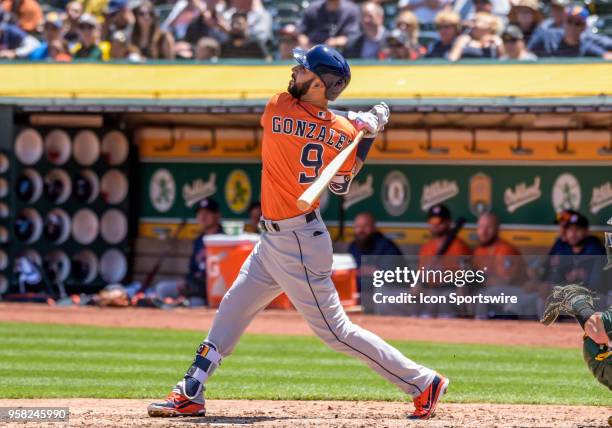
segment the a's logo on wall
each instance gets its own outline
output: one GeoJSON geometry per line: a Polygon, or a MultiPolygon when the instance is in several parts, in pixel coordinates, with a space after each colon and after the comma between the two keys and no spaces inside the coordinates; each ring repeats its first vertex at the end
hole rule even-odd
{"type": "Polygon", "coordinates": [[[591,212],[594,214],[598,213],[600,210],[612,204],[612,182],[607,182],[599,186],[594,187],[592,191],[592,196],[589,205],[591,212]]]}
{"type": "Polygon", "coordinates": [[[352,183],[348,193],[345,197],[343,205],[344,209],[347,209],[361,201],[362,201],[370,197],[374,194],[373,181],[373,174],[368,174],[364,182],[359,182],[355,180],[352,183]]]}
{"type": "Polygon", "coordinates": [[[521,207],[540,198],[541,196],[541,180],[539,176],[535,176],[533,184],[529,185],[525,182],[522,182],[514,186],[514,189],[510,188],[506,188],[504,195],[504,201],[508,212],[512,213],[521,207]]]}
{"type": "Polygon", "coordinates": [[[442,180],[437,180],[427,185],[423,186],[423,190],[421,200],[421,208],[424,212],[435,205],[443,202],[459,194],[459,189],[456,181],[442,180]]]}
{"type": "Polygon", "coordinates": [[[190,185],[189,183],[183,185],[182,194],[185,201],[185,205],[189,208],[201,200],[212,196],[217,192],[216,182],[216,173],[210,173],[207,182],[200,178],[193,180],[190,185]]]}
{"type": "Polygon", "coordinates": [[[387,212],[392,216],[399,216],[403,214],[408,207],[410,199],[410,188],[408,180],[402,172],[398,171],[392,171],[385,176],[382,188],[382,196],[383,204],[387,212]]]}
{"type": "Polygon", "coordinates": [[[569,173],[564,173],[557,178],[553,186],[552,195],[552,201],[555,211],[558,212],[567,209],[579,210],[581,199],[581,190],[580,185],[575,176],[569,173]]]}
{"type": "Polygon", "coordinates": [[[251,201],[252,189],[249,178],[246,172],[240,169],[236,169],[230,173],[225,184],[225,196],[227,204],[231,211],[235,213],[242,213],[247,209],[251,201]]]}
{"type": "Polygon", "coordinates": [[[492,180],[488,175],[479,172],[471,177],[469,183],[469,199],[470,211],[474,216],[479,217],[484,213],[489,212],[492,207],[492,180]]]}
{"type": "Polygon", "coordinates": [[[176,185],[173,177],[169,170],[165,169],[158,169],[152,176],[149,188],[149,195],[151,203],[155,210],[162,213],[166,212],[172,208],[176,195],[176,185]]]}

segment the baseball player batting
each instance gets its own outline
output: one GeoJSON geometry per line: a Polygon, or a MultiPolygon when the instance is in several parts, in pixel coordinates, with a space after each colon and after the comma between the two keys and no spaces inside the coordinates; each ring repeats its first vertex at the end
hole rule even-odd
{"type": "Polygon", "coordinates": [[[200,344],[192,364],[164,401],[148,406],[148,414],[153,417],[184,416],[201,416],[205,414],[204,385],[224,358],[230,355],[252,319],[281,293],[285,293],[316,334],[333,349],[354,356],[413,398],[415,409],[410,418],[429,419],[449,384],[448,379],[411,360],[374,334],[352,323],[342,308],[332,280],[332,243],[315,201],[305,214],[296,206],[300,196],[317,178],[323,167],[327,165],[363,131],[364,137],[330,181],[328,187],[334,194],[345,194],[364,161],[377,133],[383,129],[389,118],[389,108],[383,103],[375,106],[368,112],[350,112],[347,117],[328,109],[328,102],[336,99],[349,84],[351,76],[349,65],[339,52],[324,45],[317,45],[307,51],[295,48],[294,57],[298,64],[292,68],[292,75],[287,92],[281,92],[270,99],[261,118],[263,130],[262,153],[262,237],[243,265],[237,278],[222,300],[207,338],[200,344]]]}

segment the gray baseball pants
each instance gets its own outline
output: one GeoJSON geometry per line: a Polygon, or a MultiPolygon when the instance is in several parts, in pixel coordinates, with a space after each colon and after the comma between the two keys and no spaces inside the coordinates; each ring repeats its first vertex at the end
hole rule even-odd
{"type": "Polygon", "coordinates": [[[218,352],[224,357],[232,353],[241,336],[253,318],[283,291],[317,336],[333,349],[358,358],[380,375],[413,397],[418,396],[434,380],[435,372],[410,360],[376,335],[352,323],[341,306],[337,292],[331,279],[332,267],[332,241],[318,211],[316,219],[307,223],[304,216],[278,221],[264,220],[265,230],[261,239],[243,265],[237,278],[222,300],[206,340],[216,346],[218,352]]]}

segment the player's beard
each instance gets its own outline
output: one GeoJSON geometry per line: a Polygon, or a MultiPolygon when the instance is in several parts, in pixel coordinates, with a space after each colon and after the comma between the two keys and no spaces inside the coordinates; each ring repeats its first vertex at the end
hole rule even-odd
{"type": "Polygon", "coordinates": [[[289,83],[287,90],[293,97],[299,100],[307,93],[311,85],[314,80],[314,78],[300,85],[293,78],[289,83]]]}

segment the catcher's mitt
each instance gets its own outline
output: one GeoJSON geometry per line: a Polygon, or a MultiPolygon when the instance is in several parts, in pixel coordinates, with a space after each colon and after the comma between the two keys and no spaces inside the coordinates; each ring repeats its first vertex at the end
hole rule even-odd
{"type": "Polygon", "coordinates": [[[590,290],[577,284],[571,284],[563,286],[555,286],[548,298],[545,305],[544,313],[540,321],[545,325],[550,325],[558,318],[560,311],[564,311],[571,315],[576,315],[576,304],[580,303],[593,306],[593,292],[590,290]]]}

